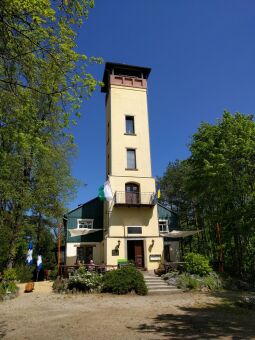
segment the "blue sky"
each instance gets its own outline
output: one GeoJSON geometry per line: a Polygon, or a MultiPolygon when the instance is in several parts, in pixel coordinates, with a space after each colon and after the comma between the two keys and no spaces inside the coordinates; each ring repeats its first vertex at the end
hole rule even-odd
{"type": "MultiPolygon", "coordinates": [[[[185,159],[189,154],[188,147],[191,137],[203,120],[214,124],[225,108],[231,112],[254,113],[255,97],[255,0],[145,0],[95,0],[96,4],[89,17],[80,31],[77,42],[79,51],[88,55],[99,56],[108,61],[151,67],[152,71],[148,83],[148,96],[152,166],[154,176],[162,176],[168,163],[177,159],[185,159]]],[[[82,117],[78,122],[78,126],[72,129],[79,151],[77,157],[72,160],[72,174],[86,185],[82,185],[78,191],[77,197],[68,204],[70,209],[98,195],[98,187],[105,181],[105,95],[98,89],[90,100],[85,102],[82,107],[82,117]]],[[[97,65],[89,69],[97,79],[102,80],[104,65],[97,65]]]]}

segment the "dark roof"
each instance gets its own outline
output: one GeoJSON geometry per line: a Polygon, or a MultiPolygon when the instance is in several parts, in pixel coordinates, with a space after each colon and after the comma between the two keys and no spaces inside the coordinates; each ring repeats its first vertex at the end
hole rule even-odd
{"type": "Polygon", "coordinates": [[[159,202],[157,203],[158,205],[159,206],[168,211],[177,216],[177,213],[172,210],[171,209],[167,207],[163,204],[159,202]]]}
{"type": "Polygon", "coordinates": [[[144,79],[148,79],[149,75],[151,71],[151,68],[138,66],[123,64],[120,63],[106,62],[105,67],[103,78],[103,81],[104,85],[101,89],[101,92],[107,92],[108,90],[109,75],[113,69],[116,75],[116,73],[118,74],[134,76],[141,77],[141,73],[144,79]]]}
{"type": "Polygon", "coordinates": [[[100,199],[97,197],[93,199],[90,199],[92,200],[86,202],[82,204],[80,204],[75,208],[71,210],[64,214],[64,218],[65,217],[71,213],[79,209],[85,205],[86,205],[93,202],[94,201],[96,201],[100,199]]]}

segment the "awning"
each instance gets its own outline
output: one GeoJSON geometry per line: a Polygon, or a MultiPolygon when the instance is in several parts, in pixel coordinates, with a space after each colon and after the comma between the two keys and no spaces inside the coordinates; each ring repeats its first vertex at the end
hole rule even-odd
{"type": "Polygon", "coordinates": [[[95,229],[81,228],[77,228],[75,229],[71,229],[69,230],[71,237],[80,236],[90,234],[101,230],[103,229],[95,229]]]}
{"type": "Polygon", "coordinates": [[[185,231],[181,230],[181,231],[174,230],[168,233],[162,233],[159,235],[163,237],[178,238],[182,238],[194,235],[200,232],[201,232],[201,230],[185,231]]]}

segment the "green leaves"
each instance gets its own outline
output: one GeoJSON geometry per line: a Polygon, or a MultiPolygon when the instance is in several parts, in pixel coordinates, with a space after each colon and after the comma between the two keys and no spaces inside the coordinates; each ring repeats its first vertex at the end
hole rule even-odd
{"type": "Polygon", "coordinates": [[[24,229],[24,220],[27,214],[32,214],[36,216],[44,216],[42,220],[49,219],[55,220],[61,217],[66,201],[72,196],[77,184],[71,175],[69,162],[75,151],[73,137],[68,130],[71,124],[75,124],[80,115],[80,109],[83,99],[88,99],[99,84],[92,75],[87,73],[87,66],[90,62],[95,63],[101,62],[101,58],[87,57],[76,52],[76,42],[77,28],[88,15],[89,10],[93,5],[93,1],[87,0],[74,0],[53,2],[49,0],[1,0],[0,6],[0,114],[0,228],[6,228],[5,238],[0,236],[0,241],[7,242],[7,249],[11,249],[4,260],[0,259],[0,263],[7,262],[12,263],[16,256],[18,243],[24,229]]]}
{"type": "Polygon", "coordinates": [[[241,275],[249,275],[255,263],[255,253],[254,230],[255,217],[254,213],[255,205],[255,123],[252,115],[245,115],[237,112],[233,115],[228,112],[224,112],[222,117],[214,126],[203,122],[193,136],[190,146],[191,155],[188,160],[169,164],[166,172],[160,181],[164,197],[179,214],[179,222],[182,229],[193,229],[197,228],[205,230],[198,241],[193,243],[198,251],[202,251],[208,255],[215,261],[219,260],[220,249],[224,250],[224,259],[225,265],[228,269],[241,275]],[[218,222],[220,226],[220,242],[217,236],[216,227],[218,222]]]}

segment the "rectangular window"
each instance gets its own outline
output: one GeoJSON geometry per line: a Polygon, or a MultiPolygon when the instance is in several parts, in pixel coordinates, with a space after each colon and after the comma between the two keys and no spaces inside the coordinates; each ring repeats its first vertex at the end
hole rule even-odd
{"type": "Polygon", "coordinates": [[[81,247],[77,247],[77,261],[81,261],[83,263],[89,263],[89,261],[93,259],[93,246],[83,246],[81,247]]]}
{"type": "Polygon", "coordinates": [[[134,117],[132,116],[126,116],[126,134],[133,134],[135,133],[134,128],[134,117]]]}
{"type": "Polygon", "coordinates": [[[127,169],[136,169],[136,150],[134,149],[127,149],[127,169]]]}
{"type": "Polygon", "coordinates": [[[77,228],[80,228],[93,229],[93,219],[78,219],[77,222],[77,228]]]}
{"type": "Polygon", "coordinates": [[[168,229],[168,221],[166,220],[159,220],[159,231],[162,232],[166,232],[170,231],[168,229]]]}
{"type": "Polygon", "coordinates": [[[142,227],[129,227],[127,228],[128,230],[128,234],[142,234],[142,227]]]}

